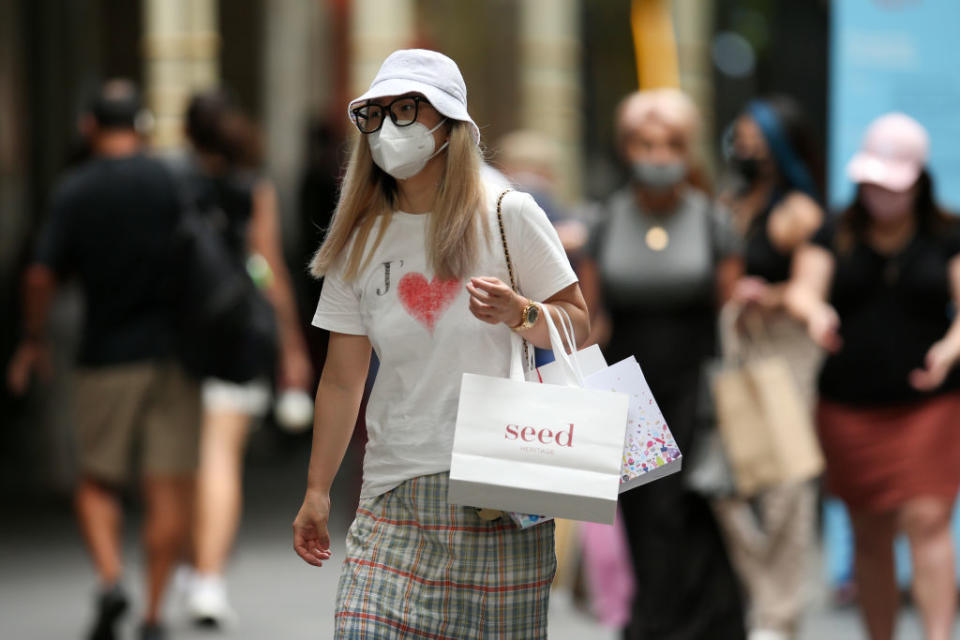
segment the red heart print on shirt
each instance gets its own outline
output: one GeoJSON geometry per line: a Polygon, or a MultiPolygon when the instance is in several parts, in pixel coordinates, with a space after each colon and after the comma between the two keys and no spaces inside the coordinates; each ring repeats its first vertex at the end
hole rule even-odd
{"type": "Polygon", "coordinates": [[[435,277],[429,282],[421,273],[408,273],[401,278],[397,285],[399,298],[405,310],[415,319],[422,324],[432,333],[439,319],[451,305],[460,292],[461,284],[459,280],[439,280],[435,277]]]}

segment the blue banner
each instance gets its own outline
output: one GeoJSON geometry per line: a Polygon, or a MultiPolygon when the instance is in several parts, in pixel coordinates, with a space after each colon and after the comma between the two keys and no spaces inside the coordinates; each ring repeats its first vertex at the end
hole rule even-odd
{"type": "Polygon", "coordinates": [[[918,120],[930,132],[931,146],[930,166],[936,185],[938,200],[953,211],[960,212],[960,53],[960,0],[832,0],[828,178],[828,203],[833,208],[844,207],[851,201],[854,187],[845,175],[846,164],[859,147],[866,127],[877,116],[893,111],[901,111],[918,120]]]}

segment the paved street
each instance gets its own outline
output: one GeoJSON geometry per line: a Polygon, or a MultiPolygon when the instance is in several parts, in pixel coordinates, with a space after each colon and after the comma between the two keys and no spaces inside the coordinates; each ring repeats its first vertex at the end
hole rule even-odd
{"type": "MultiPolygon", "coordinates": [[[[175,598],[169,602],[168,613],[175,639],[206,640],[219,637],[240,640],[301,640],[330,638],[337,566],[315,569],[302,563],[290,549],[289,523],[300,501],[306,458],[298,452],[271,459],[268,465],[254,453],[248,481],[248,508],[229,575],[232,599],[240,615],[240,626],[226,635],[194,630],[186,626],[175,598]]],[[[90,616],[93,573],[65,503],[0,520],[0,637],[4,640],[71,640],[81,638],[90,616]]],[[[587,615],[571,607],[566,592],[555,597],[550,617],[550,640],[614,640],[616,634],[596,626],[587,615]]],[[[853,611],[836,612],[816,605],[800,640],[850,640],[863,637],[853,611]]],[[[132,521],[127,528],[128,585],[137,596],[140,586],[140,564],[132,521]]],[[[919,628],[911,615],[902,622],[899,640],[921,639],[919,628]]],[[[332,525],[339,531],[334,553],[341,558],[346,517],[340,514],[332,525]]],[[[127,637],[133,638],[133,611],[127,637]]]]}

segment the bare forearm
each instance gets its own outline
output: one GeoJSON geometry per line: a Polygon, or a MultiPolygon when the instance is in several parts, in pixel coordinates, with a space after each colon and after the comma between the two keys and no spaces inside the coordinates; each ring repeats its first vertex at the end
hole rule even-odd
{"type": "Polygon", "coordinates": [[[351,438],[358,414],[363,392],[362,385],[357,389],[349,389],[321,380],[317,390],[313,437],[308,476],[307,491],[327,494],[339,468],[351,438]]]}
{"type": "Polygon", "coordinates": [[[266,261],[270,269],[271,281],[266,293],[277,314],[279,335],[282,347],[286,350],[304,348],[304,342],[299,323],[299,318],[289,272],[284,259],[279,219],[279,211],[275,190],[269,182],[263,181],[255,188],[253,199],[254,209],[250,229],[249,242],[251,249],[262,256],[266,261]]]}
{"type": "Polygon", "coordinates": [[[24,278],[24,296],[23,300],[24,310],[24,329],[27,339],[41,339],[45,337],[49,314],[56,289],[56,279],[52,270],[42,265],[33,265],[27,269],[24,278]]]}
{"type": "Polygon", "coordinates": [[[815,293],[804,286],[799,284],[789,284],[783,289],[782,296],[784,306],[789,313],[802,322],[808,322],[811,317],[819,310],[828,305],[828,303],[815,293]]]}
{"type": "Polygon", "coordinates": [[[727,302],[733,297],[733,293],[737,283],[744,273],[744,264],[742,259],[738,257],[732,257],[721,260],[717,266],[716,273],[716,279],[717,297],[721,306],[727,302]]]}
{"type": "Polygon", "coordinates": [[[950,356],[951,361],[955,366],[960,360],[960,314],[954,318],[954,319],[949,329],[940,342],[947,350],[947,352],[950,356]]]}

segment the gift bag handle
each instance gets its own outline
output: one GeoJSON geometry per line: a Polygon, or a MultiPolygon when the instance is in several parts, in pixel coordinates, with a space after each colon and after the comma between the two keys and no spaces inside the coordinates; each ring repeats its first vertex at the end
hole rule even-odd
{"type": "Polygon", "coordinates": [[[725,364],[733,366],[738,365],[746,361],[750,355],[749,350],[753,350],[755,355],[765,353],[769,348],[770,338],[762,319],[753,314],[747,312],[745,305],[731,302],[723,307],[720,314],[720,324],[722,357],[725,364]],[[738,325],[743,317],[745,325],[745,336],[741,335],[738,325]]]}
{"type": "Polygon", "coordinates": [[[584,386],[584,377],[578,361],[574,355],[568,354],[562,338],[558,330],[551,314],[547,311],[546,306],[541,303],[536,302],[546,323],[550,337],[551,345],[556,361],[562,365],[561,368],[566,372],[567,382],[569,386],[584,386]]]}
{"type": "MultiPolygon", "coordinates": [[[[569,328],[564,324],[569,321],[568,315],[565,321],[561,321],[565,338],[563,338],[546,306],[538,302],[533,302],[538,306],[547,326],[551,344],[551,348],[557,361],[565,373],[566,383],[570,386],[584,386],[584,375],[577,359],[567,352],[567,345],[574,345],[572,321],[569,328]]],[[[511,331],[511,344],[510,379],[521,381],[525,380],[523,365],[520,354],[522,350],[521,344],[526,342],[518,333],[511,331]]],[[[561,316],[567,315],[565,310],[561,307],[557,306],[561,316]]]]}
{"type": "Polygon", "coordinates": [[[562,331],[562,336],[566,342],[567,349],[568,353],[574,353],[577,346],[575,340],[575,330],[571,319],[568,313],[564,307],[557,305],[556,308],[561,319],[560,328],[562,331]]]}

